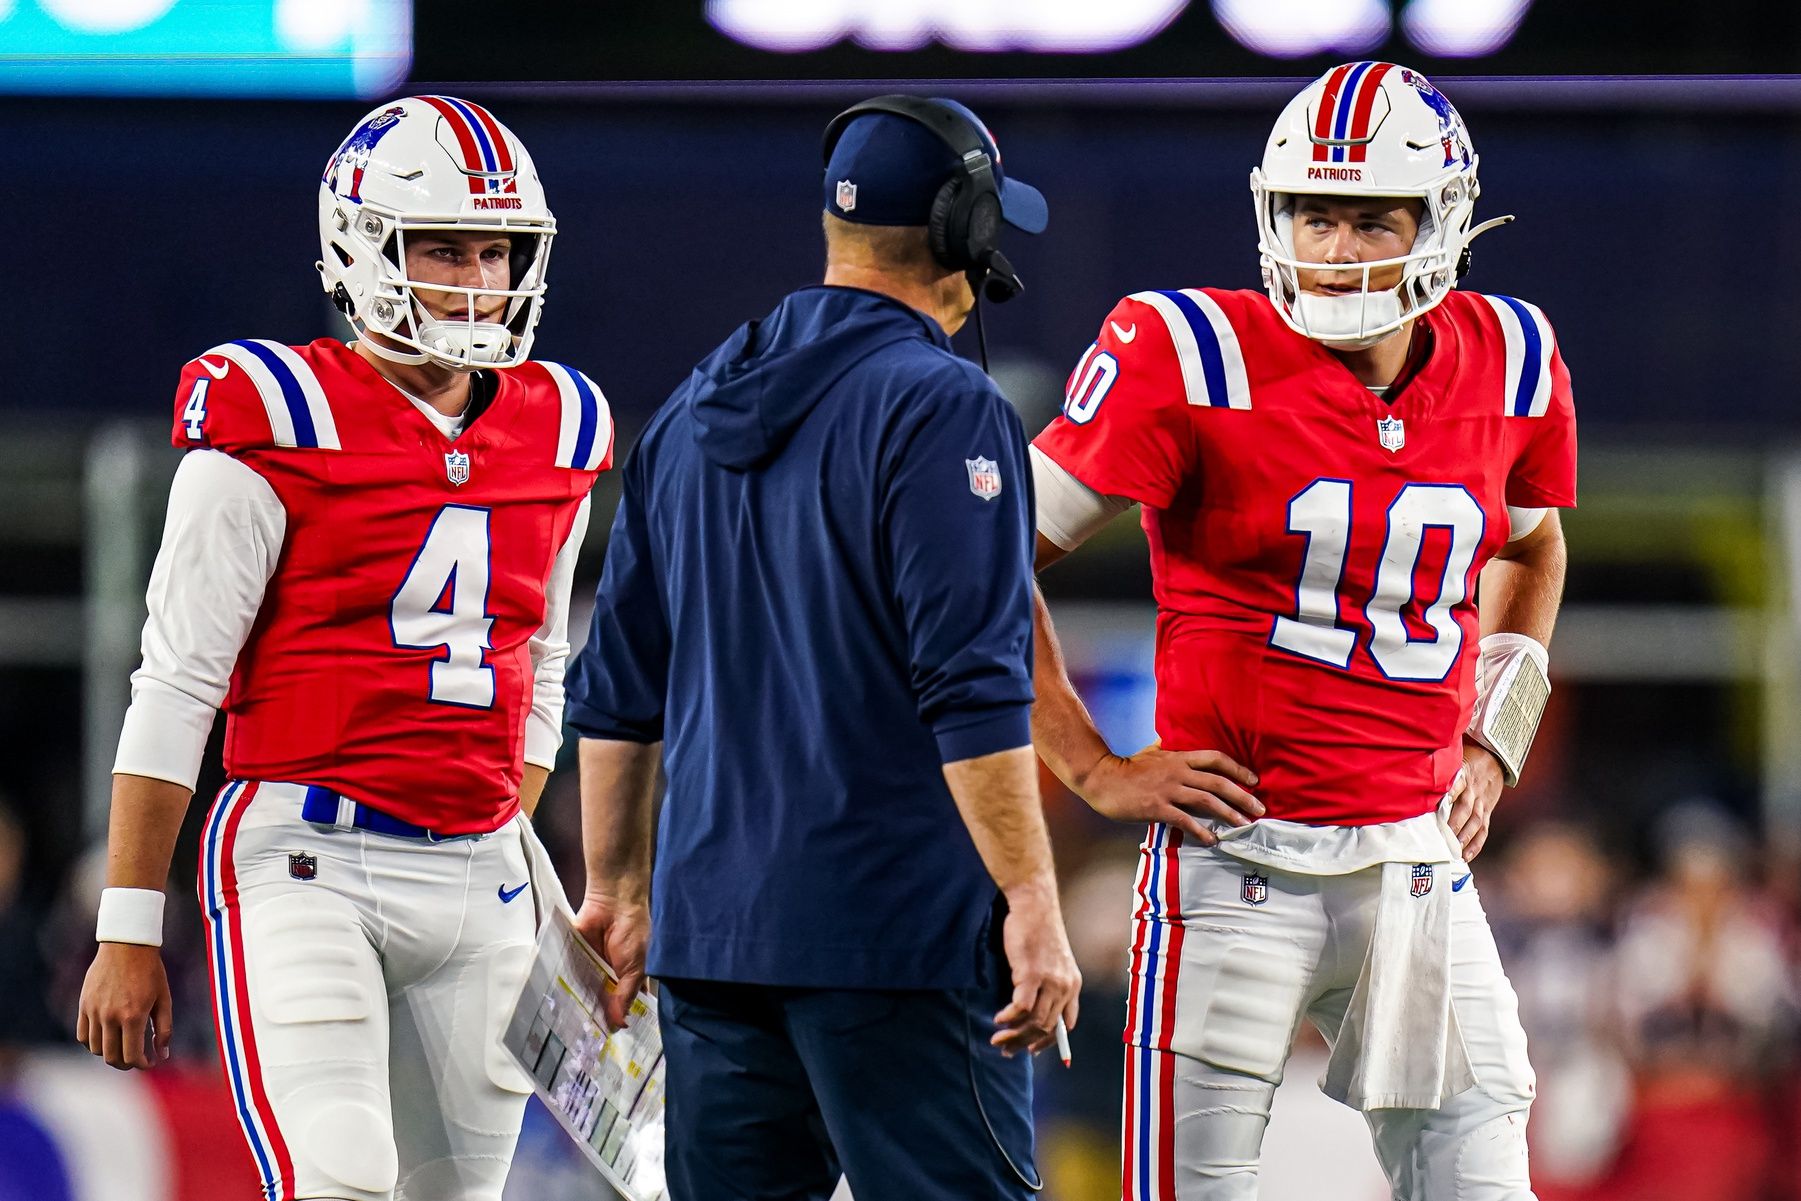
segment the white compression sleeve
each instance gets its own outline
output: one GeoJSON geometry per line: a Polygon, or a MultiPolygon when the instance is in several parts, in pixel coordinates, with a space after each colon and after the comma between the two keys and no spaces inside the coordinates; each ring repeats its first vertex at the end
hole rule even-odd
{"type": "Polygon", "coordinates": [[[1065,551],[1071,551],[1135,503],[1127,498],[1103,494],[1089,487],[1035,446],[1030,448],[1037,507],[1036,521],[1038,532],[1065,551]]]}
{"type": "Polygon", "coordinates": [[[216,710],[224,698],[237,657],[253,625],[285,538],[286,512],[272,487],[255,471],[220,451],[196,450],[185,454],[171,486],[164,531],[147,592],[148,613],[142,636],[143,662],[132,677],[132,701],[123,724],[114,770],[194,787],[216,710]]]}
{"type": "Polygon", "coordinates": [[[582,501],[569,533],[556,559],[546,587],[546,616],[543,626],[530,640],[529,647],[534,667],[534,682],[531,709],[526,721],[524,761],[532,765],[551,770],[562,742],[562,722],[564,707],[564,676],[569,653],[568,620],[571,587],[577,559],[590,519],[591,495],[582,501]]]}

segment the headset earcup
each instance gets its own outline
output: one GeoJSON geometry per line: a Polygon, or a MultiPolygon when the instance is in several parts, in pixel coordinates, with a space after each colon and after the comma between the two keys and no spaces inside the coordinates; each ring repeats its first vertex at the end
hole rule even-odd
{"type": "Polygon", "coordinates": [[[965,234],[959,212],[963,180],[954,176],[942,185],[935,197],[929,213],[927,226],[929,247],[935,259],[943,266],[953,269],[965,269],[973,264],[968,260],[965,234]]]}

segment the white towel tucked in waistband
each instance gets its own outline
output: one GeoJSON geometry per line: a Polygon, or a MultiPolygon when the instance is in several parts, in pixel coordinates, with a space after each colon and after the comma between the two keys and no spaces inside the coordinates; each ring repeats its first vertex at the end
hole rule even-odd
{"type": "Polygon", "coordinates": [[[1218,850],[1252,864],[1307,875],[1344,875],[1379,868],[1380,892],[1369,948],[1320,1087],[1327,1095],[1361,1111],[1383,1108],[1433,1108],[1476,1083],[1450,1001],[1450,947],[1451,873],[1463,866],[1456,842],[1444,820],[1442,811],[1402,821],[1366,826],[1313,826],[1264,818],[1241,828],[1209,823],[1220,839],[1218,850]],[[1430,873],[1430,888],[1415,896],[1415,865],[1430,873]]]}
{"type": "Polygon", "coordinates": [[[1380,893],[1369,948],[1320,1087],[1327,1095],[1356,1109],[1405,1108],[1434,1109],[1475,1082],[1451,1002],[1449,941],[1452,891],[1448,864],[1390,862],[1381,865],[1380,893]],[[1430,873],[1430,889],[1423,895],[1414,895],[1416,872],[1430,873]]]}

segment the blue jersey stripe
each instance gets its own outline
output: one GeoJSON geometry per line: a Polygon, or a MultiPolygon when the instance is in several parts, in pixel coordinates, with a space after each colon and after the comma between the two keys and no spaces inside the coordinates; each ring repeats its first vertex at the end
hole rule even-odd
{"type": "Polygon", "coordinates": [[[299,381],[286,363],[273,351],[254,340],[241,340],[231,344],[249,350],[265,365],[280,387],[294,427],[296,447],[318,448],[319,443],[311,412],[299,381]]]}
{"type": "Polygon", "coordinates": [[[572,452],[570,466],[577,470],[586,470],[593,451],[599,417],[599,405],[592,388],[582,373],[572,368],[565,367],[581,401],[581,407],[576,438],[572,452]]]}
{"type": "Polygon", "coordinates": [[[1208,404],[1213,407],[1229,407],[1230,398],[1226,380],[1224,359],[1217,332],[1207,316],[1193,299],[1180,291],[1167,291],[1161,293],[1177,305],[1190,326],[1201,357],[1208,404]]]}
{"type": "Polygon", "coordinates": [[[272,1196],[276,1178],[250,1112],[250,1098],[240,1070],[234,1025],[231,1016],[231,985],[226,953],[224,899],[218,875],[217,857],[220,833],[228,812],[246,786],[242,781],[230,787],[218,802],[205,835],[207,850],[202,861],[214,940],[214,960],[221,1020],[220,1025],[225,1041],[224,1055],[239,1116],[261,1172],[265,1194],[272,1196]]]}
{"type": "Polygon", "coordinates": [[[1512,415],[1519,417],[1530,416],[1533,399],[1538,389],[1541,370],[1542,340],[1537,322],[1524,304],[1515,298],[1497,295],[1514,313],[1520,325],[1524,348],[1520,374],[1513,400],[1512,415]]]}

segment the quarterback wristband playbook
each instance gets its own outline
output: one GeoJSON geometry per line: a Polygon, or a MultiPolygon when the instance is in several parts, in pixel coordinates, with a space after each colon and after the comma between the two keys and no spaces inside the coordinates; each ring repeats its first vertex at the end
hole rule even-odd
{"type": "Polygon", "coordinates": [[[1529,635],[1497,632],[1480,640],[1476,671],[1476,700],[1467,733],[1470,738],[1496,755],[1508,786],[1516,785],[1549,697],[1548,650],[1529,635]]]}
{"type": "Polygon", "coordinates": [[[126,943],[158,947],[162,946],[162,931],[165,896],[160,890],[110,887],[103,889],[98,912],[96,941],[126,943]]]}

